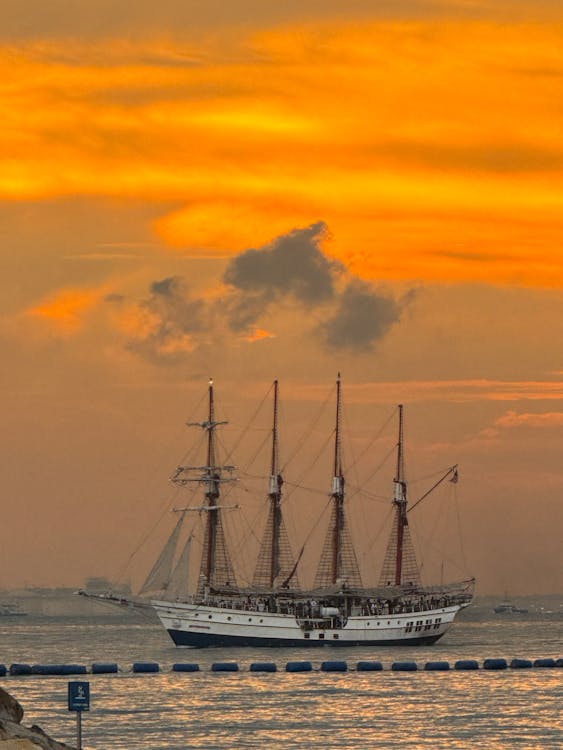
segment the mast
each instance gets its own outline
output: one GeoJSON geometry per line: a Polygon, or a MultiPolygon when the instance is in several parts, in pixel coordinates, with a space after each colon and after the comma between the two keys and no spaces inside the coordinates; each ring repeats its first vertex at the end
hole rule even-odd
{"type": "Polygon", "coordinates": [[[271,470],[270,475],[269,490],[269,494],[272,522],[272,533],[270,563],[269,583],[269,587],[272,588],[280,570],[280,536],[282,519],[281,512],[281,491],[283,479],[279,471],[278,430],[278,380],[274,380],[274,394],[272,440],[271,470]]]}
{"type": "Polygon", "coordinates": [[[341,378],[338,372],[337,383],[335,443],[334,450],[334,466],[332,488],[332,497],[335,519],[333,531],[333,540],[331,580],[332,585],[341,577],[342,559],[342,548],[344,524],[344,478],[342,468],[341,445],[341,378]]]}
{"type": "Polygon", "coordinates": [[[207,446],[206,465],[198,467],[192,466],[178,466],[171,480],[175,483],[184,486],[191,482],[197,482],[205,487],[205,503],[197,510],[206,512],[206,516],[202,556],[198,586],[198,593],[203,593],[206,587],[235,585],[234,575],[222,523],[220,499],[220,487],[223,482],[236,481],[232,476],[223,476],[224,471],[230,474],[235,470],[235,466],[222,466],[217,463],[215,429],[220,425],[227,424],[227,421],[216,421],[215,414],[213,380],[210,379],[208,389],[208,413],[207,420],[203,422],[188,423],[188,426],[198,426],[207,432],[207,446]],[[198,476],[190,476],[190,472],[198,472],[198,476]]]}
{"type": "Polygon", "coordinates": [[[279,464],[278,419],[279,403],[279,388],[278,379],[273,382],[273,405],[272,438],[270,469],[268,492],[269,503],[267,520],[254,574],[253,585],[260,588],[273,589],[278,579],[283,575],[283,588],[299,587],[296,572],[296,567],[291,550],[282,512],[282,487],[284,482],[279,464]]]}
{"type": "Polygon", "coordinates": [[[387,547],[380,578],[380,585],[391,585],[400,586],[406,583],[415,585],[420,583],[420,574],[410,534],[408,519],[407,486],[405,471],[404,446],[404,427],[403,404],[398,404],[399,424],[397,446],[397,458],[395,474],[393,481],[394,490],[392,504],[394,512],[393,517],[393,524],[387,547]]]}
{"type": "Polygon", "coordinates": [[[334,455],[332,486],[330,495],[331,501],[331,517],[320,560],[314,586],[320,588],[334,585],[341,581],[352,587],[361,587],[361,578],[357,561],[347,525],[345,514],[345,480],[342,464],[341,428],[342,412],[342,389],[340,372],[338,374],[336,384],[336,409],[334,455]]]}
{"type": "Polygon", "coordinates": [[[408,525],[407,514],[407,488],[405,478],[404,465],[403,404],[398,405],[399,413],[399,434],[397,446],[397,460],[396,473],[394,481],[394,503],[396,510],[397,520],[396,556],[395,561],[395,585],[400,585],[402,578],[403,559],[404,529],[408,525]]]}
{"type": "Polygon", "coordinates": [[[209,583],[213,578],[215,563],[215,553],[217,542],[217,530],[219,509],[217,501],[220,495],[217,470],[215,464],[215,433],[216,423],[214,417],[214,399],[213,382],[210,378],[208,389],[209,407],[207,425],[202,425],[207,431],[208,436],[207,455],[207,488],[205,495],[208,506],[206,536],[207,547],[202,562],[202,573],[209,583]]]}

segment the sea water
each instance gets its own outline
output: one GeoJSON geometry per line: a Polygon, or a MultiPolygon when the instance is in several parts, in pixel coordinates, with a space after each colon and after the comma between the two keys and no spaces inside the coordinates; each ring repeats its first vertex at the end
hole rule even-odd
{"type": "Polygon", "coordinates": [[[417,748],[563,749],[563,668],[432,672],[422,671],[426,662],[477,659],[482,667],[485,657],[520,658],[562,657],[563,607],[558,602],[548,611],[532,604],[529,614],[495,616],[490,605],[476,606],[462,613],[450,631],[438,643],[428,647],[285,649],[176,649],[157,621],[127,615],[49,616],[0,619],[0,662],[38,664],[118,662],[120,674],[67,677],[28,676],[0,678],[0,684],[24,706],[24,725],[38,724],[56,740],[75,745],[76,717],[67,710],[67,682],[74,680],[90,681],[90,711],[82,716],[83,749],[94,750],[183,750],[187,748],[266,748],[270,750],[320,748],[417,748]],[[135,674],[130,670],[134,662],[158,661],[161,671],[156,674],[135,674]],[[284,672],[288,661],[311,660],[314,671],[300,674],[284,672]],[[346,673],[320,672],[324,660],[345,660],[349,666],[346,673]],[[362,660],[381,660],[385,669],[380,672],[356,672],[355,665],[362,660]],[[239,663],[239,673],[212,673],[211,664],[226,661],[239,663]],[[198,662],[201,672],[177,673],[170,671],[174,662],[198,662]],[[276,662],[277,673],[250,673],[251,662],[276,662]],[[418,672],[392,672],[393,661],[416,661],[418,672]]]}

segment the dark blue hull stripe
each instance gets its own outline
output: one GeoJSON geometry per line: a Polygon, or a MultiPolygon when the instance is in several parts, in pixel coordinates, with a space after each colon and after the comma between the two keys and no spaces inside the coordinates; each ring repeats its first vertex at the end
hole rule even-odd
{"type": "Polygon", "coordinates": [[[196,648],[233,646],[238,647],[306,647],[304,648],[331,646],[339,647],[358,646],[421,646],[434,644],[443,634],[413,638],[386,640],[316,640],[267,638],[247,636],[237,636],[175,630],[170,628],[168,632],[176,646],[187,646],[196,648]]]}

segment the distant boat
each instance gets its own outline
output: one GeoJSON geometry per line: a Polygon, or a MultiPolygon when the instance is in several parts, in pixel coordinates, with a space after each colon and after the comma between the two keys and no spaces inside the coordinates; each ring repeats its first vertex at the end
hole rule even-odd
{"type": "Polygon", "coordinates": [[[27,612],[21,610],[18,604],[12,603],[0,603],[0,617],[14,618],[27,616],[27,612]]]}
{"type": "Polygon", "coordinates": [[[527,614],[529,609],[521,608],[517,607],[511,603],[506,601],[500,603],[496,606],[495,606],[493,611],[498,614],[527,614]]]}

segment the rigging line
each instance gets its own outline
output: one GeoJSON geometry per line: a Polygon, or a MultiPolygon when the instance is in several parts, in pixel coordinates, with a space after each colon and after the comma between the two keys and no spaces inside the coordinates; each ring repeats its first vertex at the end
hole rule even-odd
{"type": "Polygon", "coordinates": [[[118,582],[124,576],[134,558],[143,547],[148,539],[153,533],[169,510],[168,505],[161,513],[151,528],[144,535],[133,550],[119,572],[117,578],[118,582]]]}
{"type": "Polygon", "coordinates": [[[299,557],[301,558],[303,552],[311,537],[318,527],[327,510],[332,504],[332,497],[330,497],[321,512],[316,521],[313,525],[305,539],[301,547],[301,552],[299,557]]]}
{"type": "MultiPolygon", "coordinates": [[[[396,445],[394,445],[384,457],[378,465],[367,477],[364,484],[370,481],[383,467],[396,452],[396,445]]],[[[355,492],[349,495],[350,499],[351,499],[361,490],[358,488],[356,488],[355,492]]]]}
{"type": "Polygon", "coordinates": [[[299,489],[316,494],[326,496],[326,491],[318,488],[314,488],[304,485],[292,482],[285,480],[283,484],[292,487],[295,491],[295,489],[299,489]]]}
{"type": "MultiPolygon", "coordinates": [[[[380,438],[384,431],[388,426],[391,421],[395,416],[397,411],[397,407],[393,407],[393,411],[381,426],[377,433],[373,437],[368,444],[360,453],[357,457],[354,462],[351,466],[347,467],[349,471],[356,465],[373,446],[378,439],[380,438]]],[[[396,452],[396,444],[393,444],[392,452],[396,452]]],[[[377,470],[381,468],[383,464],[381,464],[377,470]]]]}
{"type": "Polygon", "coordinates": [[[293,489],[286,493],[285,500],[289,499],[292,495],[296,488],[300,487],[302,478],[307,474],[311,472],[323,453],[325,452],[328,445],[332,440],[334,434],[334,430],[333,433],[329,435],[321,447],[318,453],[310,465],[303,471],[301,475],[293,486],[293,489]]]}
{"type": "MultiPolygon", "coordinates": [[[[461,573],[465,574],[465,571],[461,569],[459,562],[449,553],[444,552],[444,550],[435,545],[424,535],[419,533],[421,544],[426,545],[444,562],[446,562],[461,573]]],[[[421,572],[424,564],[424,561],[420,566],[421,572]]]]}
{"type": "Polygon", "coordinates": [[[432,479],[436,477],[441,476],[445,473],[451,470],[453,467],[449,466],[447,467],[436,471],[431,474],[420,477],[414,478],[416,479],[410,478],[409,481],[409,485],[411,488],[413,484],[415,484],[432,479]]]}
{"type": "MultiPolygon", "coordinates": [[[[241,507],[241,516],[246,525],[246,532],[242,531],[239,535],[239,540],[236,544],[232,544],[231,548],[235,559],[243,558],[242,551],[247,551],[247,539],[250,534],[259,545],[260,540],[255,533],[253,528],[254,522],[251,524],[244,510],[241,507]]],[[[236,570],[236,576],[239,581],[245,581],[248,585],[250,581],[248,575],[244,575],[244,570],[241,572],[241,566],[238,566],[236,570]]],[[[250,562],[247,557],[245,566],[243,567],[249,570],[251,567],[250,562]]]]}
{"type": "Polygon", "coordinates": [[[362,487],[355,487],[353,484],[348,486],[354,491],[348,496],[353,497],[357,495],[363,498],[367,499],[373,502],[382,503],[388,504],[390,500],[388,496],[377,495],[366,490],[362,487]]]}
{"type": "Polygon", "coordinates": [[[264,405],[270,394],[273,388],[273,383],[269,388],[254,412],[243,429],[238,439],[227,454],[225,460],[229,461],[245,437],[251,426],[264,406],[264,405]]]}
{"type": "Polygon", "coordinates": [[[451,473],[456,481],[457,473],[457,465],[453,465],[455,466],[449,468],[439,481],[437,482],[425,493],[409,508],[407,512],[411,512],[415,508],[435,490],[438,486],[444,482],[451,473]]]}
{"type": "Polygon", "coordinates": [[[388,511],[375,536],[369,544],[366,550],[363,554],[364,559],[371,552],[375,545],[378,541],[381,535],[388,524],[390,519],[395,509],[391,506],[388,511]]]}
{"type": "MultiPolygon", "coordinates": [[[[281,469],[280,473],[284,474],[286,468],[301,451],[304,444],[310,437],[321,418],[325,410],[330,399],[332,398],[335,389],[333,386],[327,394],[326,398],[319,408],[317,415],[307,431],[303,434],[302,438],[296,442],[295,448],[293,452],[286,460],[281,469]]],[[[332,432],[330,438],[332,440],[332,432]]]]}
{"type": "Polygon", "coordinates": [[[259,454],[264,451],[264,446],[269,443],[271,439],[271,434],[267,433],[262,441],[258,446],[254,453],[245,464],[242,470],[243,471],[252,466],[256,460],[259,454]]]}
{"type": "Polygon", "coordinates": [[[454,486],[453,494],[458,529],[458,533],[462,562],[466,572],[469,568],[465,553],[463,536],[460,511],[457,492],[454,486]]]}
{"type": "MultiPolygon", "coordinates": [[[[268,475],[254,475],[247,472],[243,470],[242,469],[239,473],[239,477],[242,482],[242,477],[246,478],[244,479],[258,480],[263,481],[265,484],[268,478],[268,475]]],[[[284,483],[286,483],[285,480],[284,483]]]]}
{"type": "Polygon", "coordinates": [[[162,519],[170,509],[173,504],[174,498],[179,494],[180,490],[178,487],[174,487],[161,504],[160,508],[160,512],[154,524],[149,531],[143,535],[130,555],[125,566],[125,570],[133,558],[144,545],[157,526],[158,526],[162,519]]]}

